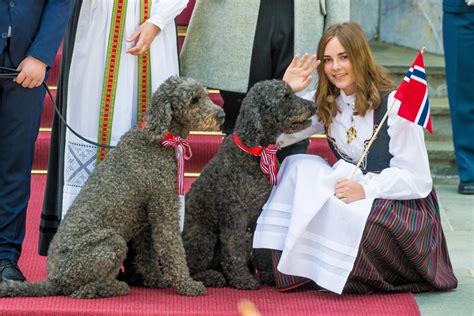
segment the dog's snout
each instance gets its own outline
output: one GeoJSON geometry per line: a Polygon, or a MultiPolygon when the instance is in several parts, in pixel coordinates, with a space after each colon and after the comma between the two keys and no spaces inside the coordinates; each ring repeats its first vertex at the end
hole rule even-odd
{"type": "Polygon", "coordinates": [[[300,99],[307,108],[309,107],[309,109],[313,112],[315,111],[317,107],[316,106],[315,102],[313,101],[308,100],[301,98],[300,99]]]}

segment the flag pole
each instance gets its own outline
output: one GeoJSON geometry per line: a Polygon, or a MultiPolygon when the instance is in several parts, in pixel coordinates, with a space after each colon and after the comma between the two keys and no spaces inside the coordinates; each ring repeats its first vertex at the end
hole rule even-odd
{"type": "Polygon", "coordinates": [[[393,98],[392,102],[389,108],[380,122],[372,137],[369,142],[365,148],[363,153],[358,161],[356,166],[355,166],[351,175],[350,179],[351,181],[354,177],[361,164],[368,152],[371,146],[377,137],[378,133],[380,132],[381,128],[387,119],[388,115],[391,111],[395,103],[396,98],[393,98]]]}
{"type": "MultiPolygon", "coordinates": [[[[377,137],[378,133],[380,132],[381,128],[387,119],[388,115],[391,111],[395,103],[396,99],[394,98],[390,106],[382,119],[380,123],[369,142],[365,148],[363,153],[358,161],[356,166],[355,166],[351,175],[350,180],[352,180],[367,154],[370,148],[377,137]]],[[[421,50],[422,55],[424,52],[425,47],[424,46],[421,50]]]]}

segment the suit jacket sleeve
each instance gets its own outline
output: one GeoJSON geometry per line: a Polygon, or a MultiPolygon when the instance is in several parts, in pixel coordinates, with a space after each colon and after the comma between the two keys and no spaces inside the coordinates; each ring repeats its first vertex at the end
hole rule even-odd
{"type": "Polygon", "coordinates": [[[36,58],[51,67],[54,61],[59,46],[61,42],[71,14],[73,0],[48,0],[44,8],[39,29],[27,53],[27,56],[31,56],[36,58]]]}
{"type": "Polygon", "coordinates": [[[326,2],[325,8],[326,6],[325,30],[329,27],[334,24],[346,22],[350,21],[350,0],[321,0],[326,2]]]}

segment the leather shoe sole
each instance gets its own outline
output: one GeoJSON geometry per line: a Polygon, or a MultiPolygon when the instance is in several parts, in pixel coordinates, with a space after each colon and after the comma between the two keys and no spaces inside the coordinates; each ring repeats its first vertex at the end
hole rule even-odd
{"type": "Polygon", "coordinates": [[[24,282],[25,278],[15,262],[14,262],[10,260],[0,260],[0,282],[24,282]]]}

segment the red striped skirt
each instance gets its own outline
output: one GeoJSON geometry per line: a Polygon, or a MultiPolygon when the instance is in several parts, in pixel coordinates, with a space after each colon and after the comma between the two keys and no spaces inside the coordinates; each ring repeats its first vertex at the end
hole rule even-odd
{"type": "MultiPolygon", "coordinates": [[[[405,200],[395,200],[375,199],[367,221],[353,269],[344,288],[343,293],[365,293],[375,291],[402,292],[421,292],[456,288],[457,280],[453,272],[440,220],[438,200],[434,189],[425,199],[405,200]]],[[[275,270],[280,256],[275,252],[273,257],[276,282],[279,289],[283,291],[296,288],[303,284],[308,283],[307,279],[285,275],[275,270]]]]}

